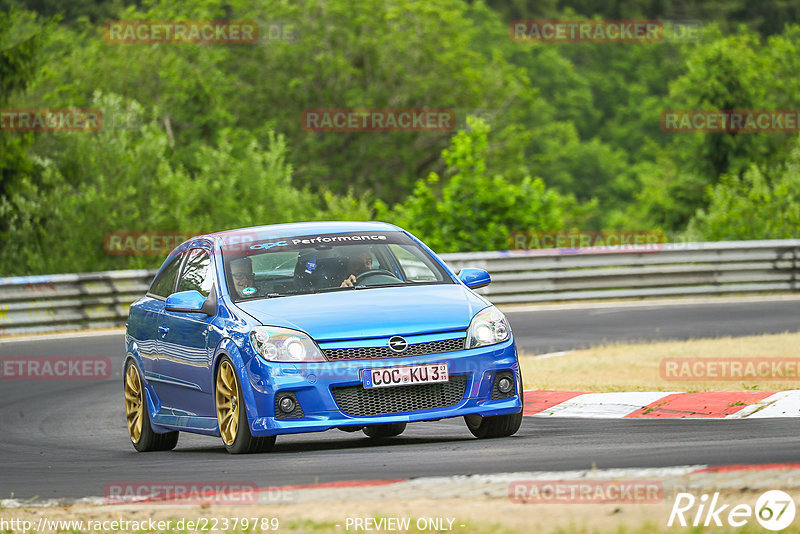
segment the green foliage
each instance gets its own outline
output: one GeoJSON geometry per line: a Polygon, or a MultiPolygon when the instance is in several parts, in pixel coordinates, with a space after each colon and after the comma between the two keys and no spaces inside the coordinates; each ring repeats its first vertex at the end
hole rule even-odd
{"type": "Polygon", "coordinates": [[[52,134],[48,141],[51,158],[40,162],[44,169],[41,185],[28,180],[21,182],[11,198],[13,210],[7,206],[2,214],[12,222],[13,239],[6,243],[0,263],[0,270],[7,272],[58,272],[67,270],[88,271],[127,267],[154,267],[162,258],[153,256],[109,256],[103,248],[105,234],[109,232],[182,232],[193,234],[238,227],[302,220],[326,218],[325,208],[329,203],[337,215],[364,215],[364,204],[349,196],[339,199],[329,193],[320,199],[292,184],[292,168],[285,162],[287,148],[283,137],[272,133],[268,146],[262,146],[246,131],[222,130],[217,147],[203,147],[198,151],[193,173],[170,160],[171,140],[162,125],[150,118],[140,104],[117,96],[97,93],[91,104],[107,117],[117,117],[118,121],[92,134],[52,134]]]}
{"type": "Polygon", "coordinates": [[[108,116],[125,116],[127,120],[118,122],[119,127],[106,127],[96,133],[48,133],[51,157],[39,160],[43,169],[41,184],[23,181],[11,198],[14,208],[11,233],[14,238],[5,244],[1,260],[3,272],[36,273],[75,271],[89,271],[125,267],[153,266],[159,262],[155,257],[123,257],[106,255],[103,246],[105,233],[117,231],[184,231],[173,209],[181,183],[189,177],[179,168],[173,167],[168,160],[169,142],[167,135],[155,122],[146,122],[136,129],[127,129],[124,125],[144,122],[144,111],[140,105],[113,95],[98,95],[92,104],[108,116]]]}
{"type": "Polygon", "coordinates": [[[442,155],[451,176],[438,195],[441,178],[437,173],[431,173],[427,180],[421,180],[416,183],[414,193],[406,202],[397,205],[390,211],[383,204],[378,204],[378,215],[395,223],[424,238],[431,247],[442,252],[507,249],[511,232],[517,230],[560,230],[581,213],[573,196],[564,196],[546,187],[542,179],[525,176],[513,183],[500,175],[490,173],[486,167],[485,158],[490,128],[484,121],[469,117],[470,132],[462,131],[452,139],[450,148],[443,151],[442,155]]]}
{"type": "Polygon", "coordinates": [[[796,136],[781,134],[665,133],[658,120],[666,109],[794,109],[800,88],[800,11],[788,1],[719,0],[711,3],[571,0],[532,1],[314,0],[305,1],[189,0],[179,2],[83,0],[72,2],[0,0],[0,65],[0,108],[101,107],[105,126],[97,133],[0,133],[0,274],[19,274],[154,266],[161,257],[109,256],[102,249],[104,234],[117,231],[203,231],[300,220],[380,218],[407,227],[440,251],[504,249],[513,230],[608,229],[691,231],[714,239],[796,236],[796,136]],[[508,23],[515,18],[593,18],[699,19],[706,25],[701,40],[633,44],[517,43],[508,38],[508,23]],[[256,20],[263,39],[253,45],[118,45],[104,40],[102,22],[110,20],[256,20]],[[315,133],[301,128],[302,111],[317,108],[443,108],[456,110],[459,126],[451,132],[315,133]],[[24,6],[44,17],[63,15],[63,22],[43,22],[24,6]]]}
{"type": "Polygon", "coordinates": [[[203,146],[197,152],[196,172],[192,179],[183,182],[179,196],[190,221],[204,229],[239,227],[283,222],[307,218],[313,213],[313,204],[309,192],[292,187],[292,167],[286,163],[286,145],[284,137],[270,132],[268,145],[264,148],[249,133],[226,129],[221,132],[215,147],[203,146]]]}
{"type": "Polygon", "coordinates": [[[516,0],[489,0],[489,5],[505,15],[507,19],[557,18],[563,15],[564,10],[569,9],[584,16],[596,15],[608,19],[664,19],[668,20],[721,21],[725,27],[735,27],[744,23],[765,36],[782,32],[785,24],[800,23],[800,6],[791,0],[761,0],[757,2],[745,0],[718,0],[699,2],[695,0],[646,1],[636,0],[516,0]]]}
{"type": "MultiPolygon", "coordinates": [[[[769,86],[768,71],[764,55],[759,52],[760,45],[758,36],[750,32],[743,32],[725,37],[719,37],[705,46],[695,48],[686,60],[687,72],[671,85],[671,99],[677,109],[713,109],[722,110],[745,109],[758,109],[765,104],[765,94],[769,86]]],[[[675,148],[679,154],[689,152],[685,157],[692,171],[707,178],[709,183],[725,173],[737,171],[736,158],[746,161],[767,141],[765,136],[741,135],[722,133],[714,133],[697,136],[684,136],[676,141],[675,148]]]]}
{"type": "MultiPolygon", "coordinates": [[[[671,81],[669,93],[660,109],[695,109],[718,110],[745,109],[795,109],[794,95],[799,88],[793,69],[800,69],[800,27],[788,27],[783,34],[774,36],[765,41],[759,35],[742,27],[732,34],[724,36],[717,26],[706,27],[705,41],[685,48],[685,72],[671,81]]],[[[678,133],[655,149],[650,149],[652,156],[633,167],[639,186],[634,194],[637,202],[625,208],[632,220],[653,224],[671,231],[683,230],[697,210],[704,209],[709,199],[705,193],[709,187],[714,187],[725,176],[741,176],[755,163],[769,167],[780,165],[786,160],[794,142],[792,136],[772,133],[678,133]]]]}
{"type": "MultiPolygon", "coordinates": [[[[0,11],[0,109],[6,108],[9,104],[12,93],[24,90],[31,82],[39,65],[39,53],[45,38],[46,27],[42,27],[34,16],[15,10],[6,13],[0,11]]],[[[32,136],[28,134],[14,134],[3,132],[0,136],[0,209],[6,211],[10,210],[8,197],[15,184],[25,181],[30,181],[35,169],[33,161],[26,152],[32,140],[32,136]]],[[[9,238],[9,223],[4,216],[0,221],[0,243],[9,238]]]]}
{"type": "Polygon", "coordinates": [[[521,69],[513,67],[493,46],[485,51],[469,44],[484,37],[473,21],[479,19],[506,45],[507,34],[497,15],[479,4],[472,7],[461,0],[377,2],[371,0],[291,3],[275,0],[264,2],[232,1],[227,9],[200,0],[176,3],[153,3],[144,10],[131,7],[119,14],[119,19],[174,20],[254,20],[259,24],[261,42],[253,45],[205,46],[181,45],[111,45],[104,40],[100,27],[60,28],[49,52],[58,58],[25,101],[61,102],[68,97],[76,106],[88,102],[94,90],[125,95],[159,109],[164,118],[169,118],[176,144],[176,156],[184,165],[191,166],[193,152],[206,144],[214,144],[219,131],[232,126],[252,132],[263,145],[268,143],[270,130],[282,133],[291,149],[288,156],[298,182],[315,190],[370,192],[386,200],[399,201],[409,193],[415,180],[441,165],[436,156],[448,143],[451,133],[423,132],[369,133],[314,133],[302,129],[301,116],[304,110],[320,108],[377,108],[456,109],[460,115],[479,109],[507,109],[516,115],[530,108],[535,98],[521,69]]]}
{"type": "Polygon", "coordinates": [[[507,108],[523,110],[530,106],[533,98],[521,71],[510,66],[502,55],[478,49],[469,43],[484,36],[473,20],[481,18],[505,39],[503,26],[496,14],[479,5],[471,6],[461,0],[377,2],[370,0],[326,2],[314,0],[290,7],[280,2],[268,2],[256,8],[242,6],[242,15],[264,21],[283,21],[294,29],[296,41],[271,41],[264,46],[248,48],[237,54],[233,75],[249,82],[235,88],[238,97],[232,99],[233,115],[240,118],[243,127],[257,131],[266,121],[287,135],[298,180],[314,188],[328,187],[341,192],[350,189],[362,194],[368,191],[387,201],[400,201],[410,192],[415,180],[441,165],[436,156],[447,144],[451,134],[427,132],[376,133],[315,133],[302,130],[300,120],[302,110],[318,108],[437,108],[467,110],[507,108]]]}
{"type": "Polygon", "coordinates": [[[698,234],[708,241],[795,238],[800,234],[800,148],[797,143],[788,162],[774,173],[772,180],[765,171],[754,164],[742,177],[725,175],[720,182],[708,190],[710,201],[708,208],[699,211],[689,225],[689,234],[698,234]]]}
{"type": "Polygon", "coordinates": [[[636,184],[633,199],[625,208],[612,214],[609,218],[611,227],[634,229],[656,229],[670,231],[683,229],[699,205],[703,204],[706,189],[708,181],[679,167],[676,162],[664,154],[658,154],[656,161],[643,161],[632,166],[629,172],[636,184]]]}
{"type": "Polygon", "coordinates": [[[125,4],[141,5],[141,0],[94,0],[0,0],[0,11],[15,8],[19,9],[24,8],[35,11],[39,14],[46,17],[58,16],[63,17],[65,22],[71,23],[84,18],[96,23],[101,23],[112,18],[115,13],[125,4]]]}

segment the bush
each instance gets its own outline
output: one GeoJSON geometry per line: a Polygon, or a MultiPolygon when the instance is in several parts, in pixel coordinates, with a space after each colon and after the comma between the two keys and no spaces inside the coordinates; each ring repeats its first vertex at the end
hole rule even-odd
{"type": "Polygon", "coordinates": [[[698,233],[703,239],[712,241],[731,240],[796,238],[800,232],[800,148],[795,148],[787,162],[775,173],[775,178],[771,180],[766,172],[754,164],[742,177],[727,175],[715,186],[708,189],[709,205],[706,210],[699,210],[689,225],[689,234],[698,233]]]}
{"type": "Polygon", "coordinates": [[[451,175],[447,183],[442,185],[439,174],[433,173],[425,180],[419,180],[415,185],[414,192],[407,200],[390,210],[382,202],[377,204],[378,217],[392,222],[416,234],[437,252],[496,250],[508,248],[510,233],[517,230],[535,231],[563,229],[566,225],[579,219],[585,212],[572,195],[566,196],[546,187],[542,179],[525,176],[513,183],[501,175],[487,172],[485,160],[489,127],[482,119],[468,118],[469,131],[461,131],[452,139],[450,147],[441,153],[451,175]]]}

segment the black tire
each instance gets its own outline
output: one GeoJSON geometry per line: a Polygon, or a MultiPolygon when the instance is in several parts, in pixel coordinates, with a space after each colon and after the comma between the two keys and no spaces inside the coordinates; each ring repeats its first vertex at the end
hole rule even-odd
{"type": "Polygon", "coordinates": [[[366,426],[362,429],[365,435],[371,438],[384,438],[393,437],[402,434],[406,428],[407,423],[396,423],[373,425],[366,426]]]}
{"type": "MultiPolygon", "coordinates": [[[[141,380],[141,376],[139,376],[140,384],[142,384],[142,402],[144,405],[142,412],[142,429],[137,443],[131,436],[131,441],[135,449],[139,452],[167,451],[176,448],[179,437],[179,431],[172,431],[164,433],[157,433],[152,429],[149,411],[147,407],[145,394],[141,380]]],[[[129,368],[134,363],[130,362],[125,366],[125,373],[127,373],[129,368]]],[[[136,374],[139,375],[138,368],[134,367],[136,374]]]]}
{"type": "Polygon", "coordinates": [[[355,426],[340,426],[342,427],[337,427],[339,430],[344,432],[351,433],[357,432],[363,429],[363,427],[355,426]]]}
{"type": "MultiPolygon", "coordinates": [[[[236,437],[231,445],[224,444],[227,451],[231,454],[245,454],[262,453],[271,451],[274,446],[276,440],[276,436],[270,436],[256,437],[251,435],[247,419],[246,409],[242,400],[242,405],[239,411],[238,427],[236,437]]],[[[239,399],[243,398],[241,385],[237,376],[236,382],[239,399]]],[[[232,365],[234,364],[226,355],[222,358],[227,361],[232,365]]],[[[217,371],[219,373],[219,365],[217,371]]]]}
{"type": "Polygon", "coordinates": [[[518,413],[514,414],[485,417],[475,414],[464,416],[467,427],[474,436],[479,439],[505,437],[515,434],[520,428],[523,416],[522,410],[518,413]]]}

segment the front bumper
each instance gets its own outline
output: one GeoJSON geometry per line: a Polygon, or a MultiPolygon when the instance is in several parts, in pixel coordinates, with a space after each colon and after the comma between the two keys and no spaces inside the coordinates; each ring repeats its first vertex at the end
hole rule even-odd
{"type": "MultiPolygon", "coordinates": [[[[491,346],[445,353],[399,358],[328,362],[313,364],[290,364],[265,362],[256,356],[244,367],[253,391],[257,416],[249,419],[251,433],[256,436],[322,431],[337,427],[360,426],[390,423],[427,421],[472,414],[491,416],[518,413],[522,408],[522,388],[515,345],[513,339],[506,342],[491,346]],[[466,379],[464,394],[456,403],[444,407],[361,416],[345,413],[335,399],[332,388],[362,385],[361,371],[368,368],[393,367],[426,363],[447,363],[450,378],[461,376],[466,379]],[[495,374],[509,370],[514,376],[515,388],[509,398],[492,400],[495,374]],[[296,411],[291,418],[276,417],[275,396],[292,392],[303,412],[301,416],[296,411]]],[[[396,386],[390,389],[417,387],[413,386],[396,386]]]]}

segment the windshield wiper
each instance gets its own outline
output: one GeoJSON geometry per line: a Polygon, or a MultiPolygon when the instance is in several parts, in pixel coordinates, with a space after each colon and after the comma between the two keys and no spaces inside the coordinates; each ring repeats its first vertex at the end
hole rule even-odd
{"type": "Polygon", "coordinates": [[[414,284],[410,284],[407,282],[401,282],[397,283],[388,284],[372,285],[365,285],[347,286],[327,288],[315,290],[313,293],[320,293],[333,292],[343,290],[360,290],[381,288],[392,287],[399,287],[411,285],[416,285],[414,284]]]}
{"type": "Polygon", "coordinates": [[[410,285],[414,285],[406,282],[401,282],[399,283],[384,284],[376,285],[360,285],[355,287],[355,289],[375,289],[380,288],[397,287],[401,287],[410,285]]]}
{"type": "Polygon", "coordinates": [[[367,286],[341,286],[339,287],[335,287],[319,289],[313,291],[313,293],[323,293],[339,291],[346,290],[351,290],[365,287],[367,286]]]}

